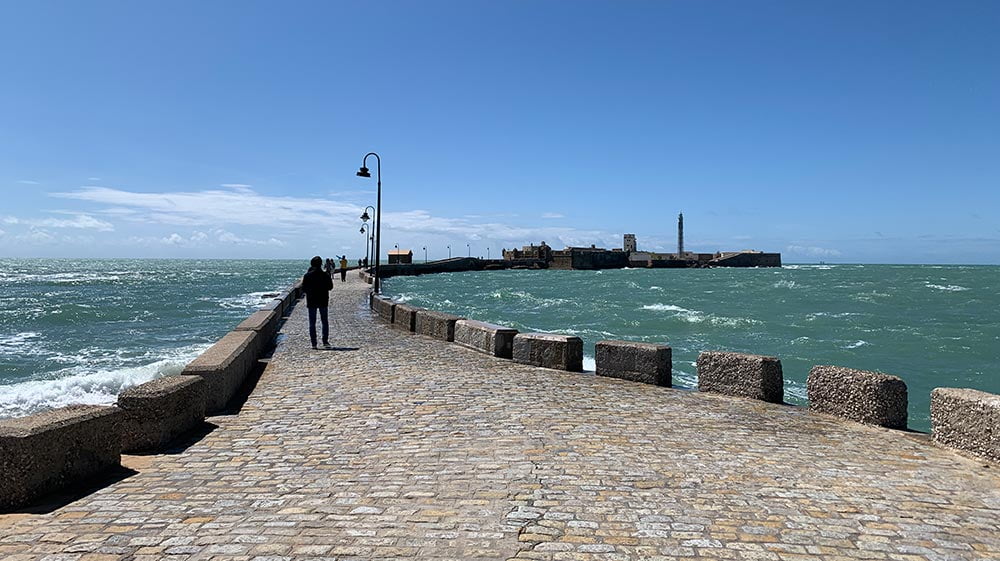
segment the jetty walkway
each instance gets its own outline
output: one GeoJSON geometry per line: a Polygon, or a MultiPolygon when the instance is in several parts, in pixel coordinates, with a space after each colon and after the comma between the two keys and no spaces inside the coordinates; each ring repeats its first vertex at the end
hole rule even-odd
{"type": "Polygon", "coordinates": [[[301,301],[285,324],[273,357],[239,413],[209,418],[216,428],[171,453],[122,458],[135,473],[39,514],[0,515],[0,558],[7,560],[286,559],[651,559],[700,558],[792,561],[866,559],[907,560],[1000,559],[1000,470],[931,444],[925,436],[865,426],[798,408],[521,365],[389,327],[367,311],[367,286],[352,276],[347,283],[335,282],[331,300],[332,351],[311,350],[301,301]]]}

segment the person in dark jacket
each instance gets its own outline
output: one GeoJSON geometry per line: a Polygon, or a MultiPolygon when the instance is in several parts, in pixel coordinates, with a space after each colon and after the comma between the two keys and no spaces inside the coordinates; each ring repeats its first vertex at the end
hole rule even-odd
{"type": "Polygon", "coordinates": [[[306,295],[309,320],[309,332],[313,349],[317,349],[316,317],[318,312],[322,325],[322,340],[324,348],[329,348],[329,328],[328,317],[329,291],[334,287],[329,273],[323,270],[323,260],[320,256],[316,256],[311,259],[310,266],[302,281],[302,288],[306,295]]]}

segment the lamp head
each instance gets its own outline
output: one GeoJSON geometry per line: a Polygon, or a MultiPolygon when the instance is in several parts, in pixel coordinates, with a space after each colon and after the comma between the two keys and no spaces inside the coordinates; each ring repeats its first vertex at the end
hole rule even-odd
{"type": "Polygon", "coordinates": [[[370,178],[371,176],[367,167],[363,166],[362,166],[356,174],[357,176],[361,177],[370,178]]]}
{"type": "Polygon", "coordinates": [[[359,232],[364,234],[366,232],[364,224],[360,229],[359,232]]]}
{"type": "Polygon", "coordinates": [[[370,218],[367,212],[367,210],[365,210],[361,216],[360,219],[365,222],[367,222],[370,218]]]}

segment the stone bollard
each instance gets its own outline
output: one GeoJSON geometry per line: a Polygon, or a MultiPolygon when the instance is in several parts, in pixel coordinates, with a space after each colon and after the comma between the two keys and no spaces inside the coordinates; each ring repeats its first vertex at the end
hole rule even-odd
{"type": "Polygon", "coordinates": [[[512,357],[515,362],[548,368],[578,372],[582,372],[583,344],[579,337],[544,333],[532,333],[522,334],[514,335],[512,357]]]}
{"type": "Polygon", "coordinates": [[[206,387],[206,412],[211,413],[223,410],[239,389],[256,364],[257,360],[256,350],[258,334],[254,331],[234,331],[227,334],[187,365],[182,372],[183,375],[198,375],[205,379],[206,387]]]}
{"type": "Polygon", "coordinates": [[[624,341],[601,341],[596,344],[596,375],[605,376],[668,387],[672,386],[672,348],[666,345],[624,341]]]}
{"type": "Polygon", "coordinates": [[[73,405],[25,417],[0,421],[0,512],[20,507],[45,494],[68,487],[119,466],[122,440],[121,412],[118,408],[88,405],[73,405]]]}
{"type": "Polygon", "coordinates": [[[775,357],[732,352],[710,351],[701,353],[697,360],[698,386],[699,391],[721,393],[727,395],[750,398],[773,403],[783,403],[783,378],[780,360],[775,357]]]}
{"type": "Polygon", "coordinates": [[[906,384],[898,377],[871,371],[858,370],[834,366],[813,366],[807,380],[807,391],[810,409],[816,411],[843,417],[861,423],[896,429],[906,429],[908,413],[907,414],[908,397],[906,384]]]}
{"type": "Polygon", "coordinates": [[[422,309],[418,309],[415,321],[415,331],[420,334],[425,335],[446,341],[454,341],[455,327],[457,321],[464,318],[445,313],[422,309]]]}
{"type": "Polygon", "coordinates": [[[513,340],[518,331],[514,329],[475,320],[462,319],[455,322],[454,342],[462,346],[501,358],[512,359],[513,340]]]}
{"type": "Polygon", "coordinates": [[[949,388],[935,388],[931,394],[931,410],[932,436],[936,442],[995,461],[1000,463],[1000,395],[971,389],[949,388]]]}
{"type": "Polygon", "coordinates": [[[394,315],[396,304],[385,297],[376,295],[372,297],[373,308],[377,315],[387,322],[392,323],[394,319],[394,315]]]}
{"type": "Polygon", "coordinates": [[[393,327],[406,331],[415,332],[416,315],[420,308],[403,304],[396,304],[392,323],[393,327]]]}
{"type": "Polygon", "coordinates": [[[278,331],[278,327],[281,315],[277,310],[261,310],[252,314],[234,328],[234,331],[253,331],[257,333],[255,354],[258,358],[275,338],[278,331]]]}
{"type": "Polygon", "coordinates": [[[205,381],[199,376],[167,376],[129,388],[119,394],[117,405],[122,411],[122,452],[150,451],[163,449],[172,441],[200,424],[205,419],[205,381]]]}

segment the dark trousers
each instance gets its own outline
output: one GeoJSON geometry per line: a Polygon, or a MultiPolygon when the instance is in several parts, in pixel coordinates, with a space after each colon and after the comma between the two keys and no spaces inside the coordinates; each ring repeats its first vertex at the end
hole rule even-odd
{"type": "Polygon", "coordinates": [[[341,274],[341,278],[342,282],[346,282],[346,276],[347,270],[346,268],[342,268],[340,272],[341,274]]]}
{"type": "Polygon", "coordinates": [[[317,312],[318,310],[321,321],[322,327],[322,340],[324,345],[328,344],[329,338],[328,307],[322,307],[320,308],[308,308],[309,322],[309,332],[312,346],[317,346],[316,320],[317,312]]]}

